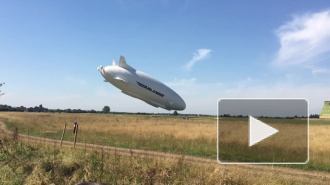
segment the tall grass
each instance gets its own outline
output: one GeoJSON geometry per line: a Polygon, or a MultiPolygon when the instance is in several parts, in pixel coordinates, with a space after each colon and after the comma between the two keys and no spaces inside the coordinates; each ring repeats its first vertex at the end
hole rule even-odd
{"type": "Polygon", "coordinates": [[[209,165],[185,163],[184,158],[175,159],[167,158],[158,159],[154,158],[130,156],[122,156],[119,154],[111,154],[98,150],[84,152],[78,149],[58,148],[48,145],[34,144],[27,144],[0,139],[0,184],[75,184],[81,182],[101,182],[109,184],[239,184],[298,184],[307,183],[300,180],[294,180],[277,174],[251,175],[252,174],[258,174],[258,172],[238,171],[234,169],[226,170],[220,168],[216,165],[209,165]]]}
{"type": "Polygon", "coordinates": [[[249,147],[249,128],[248,121],[237,121],[223,120],[219,121],[219,159],[223,161],[238,162],[270,162],[274,161],[279,162],[305,162],[307,159],[307,128],[306,121],[302,121],[281,119],[272,121],[269,125],[281,131],[254,146],[249,147]]]}
{"type": "MultiPolygon", "coordinates": [[[[66,134],[63,139],[73,141],[73,135],[72,131],[75,120],[79,123],[79,127],[78,142],[83,142],[92,143],[122,147],[161,151],[202,156],[216,159],[217,152],[216,148],[217,142],[217,128],[216,119],[205,118],[201,117],[187,120],[184,120],[179,117],[157,117],[147,116],[100,114],[93,114],[39,113],[2,113],[0,115],[0,120],[6,123],[7,127],[12,130],[17,126],[20,133],[57,139],[61,138],[64,122],[68,123],[66,134]]],[[[325,120],[312,120],[310,126],[310,133],[309,137],[310,145],[310,162],[306,165],[294,165],[291,167],[324,171],[330,171],[330,124],[325,120]]],[[[221,121],[227,121],[233,125],[241,123],[243,118],[225,118],[221,121]]],[[[228,143],[234,141],[235,135],[231,136],[227,134],[224,141],[228,143]]],[[[277,120],[272,120],[272,126],[281,126],[282,123],[277,124],[277,120]]],[[[238,148],[248,144],[238,142],[238,148]]],[[[247,136],[248,133],[241,134],[242,138],[247,136]]],[[[227,156],[230,157],[236,156],[228,153],[227,156]]]]}
{"type": "Polygon", "coordinates": [[[77,121],[79,125],[79,130],[78,141],[83,142],[107,145],[120,147],[153,150],[186,154],[192,155],[205,156],[216,158],[216,137],[209,136],[216,136],[216,131],[214,128],[216,124],[215,120],[207,119],[203,119],[183,120],[182,118],[141,116],[129,116],[96,114],[67,114],[63,113],[59,114],[39,113],[0,113],[0,119],[4,121],[9,129],[13,130],[17,126],[21,133],[37,136],[56,139],[60,139],[65,121],[68,123],[64,140],[73,141],[73,123],[77,121]]]}

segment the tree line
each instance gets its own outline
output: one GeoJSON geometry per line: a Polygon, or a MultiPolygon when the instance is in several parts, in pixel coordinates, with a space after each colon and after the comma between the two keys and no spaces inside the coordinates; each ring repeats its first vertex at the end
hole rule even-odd
{"type": "Polygon", "coordinates": [[[310,118],[319,118],[319,114],[312,114],[311,113],[310,118]]]}
{"type": "MultiPolygon", "coordinates": [[[[15,107],[7,105],[0,104],[0,113],[1,111],[14,112],[41,112],[60,113],[110,113],[110,108],[109,106],[104,106],[102,110],[101,111],[93,110],[71,109],[70,108],[66,109],[49,109],[42,106],[42,104],[38,105],[40,106],[28,107],[23,106],[15,107]]],[[[135,113],[125,112],[111,112],[113,114],[128,114],[147,115],[167,115],[170,113],[153,113],[139,112],[135,113]]],[[[178,115],[178,113],[175,114],[178,115]]]]}
{"type": "Polygon", "coordinates": [[[109,106],[105,106],[102,111],[90,110],[73,109],[67,108],[69,109],[49,109],[42,106],[42,104],[38,105],[40,106],[30,107],[26,107],[22,106],[18,107],[13,107],[8,105],[4,105],[0,104],[0,111],[4,111],[21,112],[45,112],[62,113],[60,112],[67,113],[108,113],[110,112],[110,108],[109,106]]]}
{"type": "MultiPolygon", "coordinates": [[[[300,117],[296,115],[296,116],[279,117],[273,117],[265,116],[261,116],[258,118],[283,118],[287,119],[302,118],[307,118],[306,116],[302,116],[300,117]]],[[[236,115],[225,114],[218,116],[221,117],[228,117],[243,118],[248,118],[248,115],[242,116],[244,115],[236,115]]],[[[319,114],[312,114],[308,117],[311,118],[319,118],[319,114]]]]}

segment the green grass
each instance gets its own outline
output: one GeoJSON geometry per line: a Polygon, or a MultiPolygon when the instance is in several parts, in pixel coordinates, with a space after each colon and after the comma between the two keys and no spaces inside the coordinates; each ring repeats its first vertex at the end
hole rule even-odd
{"type": "Polygon", "coordinates": [[[310,125],[330,125],[330,120],[326,119],[328,120],[320,119],[310,119],[309,122],[310,125]]]}

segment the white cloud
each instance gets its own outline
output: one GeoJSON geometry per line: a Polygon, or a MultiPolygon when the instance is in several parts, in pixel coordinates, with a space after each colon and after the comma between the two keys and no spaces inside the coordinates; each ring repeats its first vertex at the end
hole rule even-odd
{"type": "Polygon", "coordinates": [[[236,82],[234,83],[237,84],[238,87],[244,87],[248,85],[252,85],[251,84],[253,81],[254,80],[250,77],[248,77],[244,79],[236,82]]]}
{"type": "Polygon", "coordinates": [[[326,69],[313,69],[312,72],[314,74],[323,73],[327,73],[330,72],[326,69]]]}
{"type": "Polygon", "coordinates": [[[211,50],[209,49],[198,49],[197,52],[199,53],[193,53],[193,58],[183,67],[187,70],[190,71],[192,67],[193,67],[196,62],[203,60],[209,57],[210,55],[211,50]]]}
{"type": "Polygon", "coordinates": [[[64,80],[71,83],[76,84],[85,85],[86,83],[86,81],[82,79],[71,77],[64,77],[64,80]]]}
{"type": "Polygon", "coordinates": [[[330,69],[324,66],[316,65],[306,65],[305,68],[309,69],[313,75],[324,74],[330,74],[330,69]]]}
{"type": "Polygon", "coordinates": [[[321,57],[325,54],[330,54],[330,11],[329,10],[325,11],[311,14],[307,14],[300,16],[293,16],[293,20],[281,26],[276,30],[276,34],[280,42],[281,46],[279,50],[273,63],[279,66],[283,66],[299,64],[308,63],[313,63],[317,62],[322,58],[321,60],[328,59],[321,57]]]}
{"type": "Polygon", "coordinates": [[[166,82],[165,84],[171,87],[179,86],[186,85],[184,86],[189,86],[193,85],[196,80],[196,78],[192,78],[188,79],[175,79],[174,81],[170,82],[166,82]]]}

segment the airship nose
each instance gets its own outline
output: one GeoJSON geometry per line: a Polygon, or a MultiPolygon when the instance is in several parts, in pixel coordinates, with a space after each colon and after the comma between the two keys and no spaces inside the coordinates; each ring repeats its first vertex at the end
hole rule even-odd
{"type": "Polygon", "coordinates": [[[99,66],[97,69],[101,74],[104,78],[104,67],[103,66],[99,66]]]}
{"type": "Polygon", "coordinates": [[[97,69],[101,74],[105,80],[105,81],[109,81],[110,78],[113,78],[113,71],[109,66],[103,67],[104,66],[99,66],[97,69]]]}
{"type": "Polygon", "coordinates": [[[103,66],[101,65],[96,69],[101,72],[102,72],[103,68],[103,66]]]}

